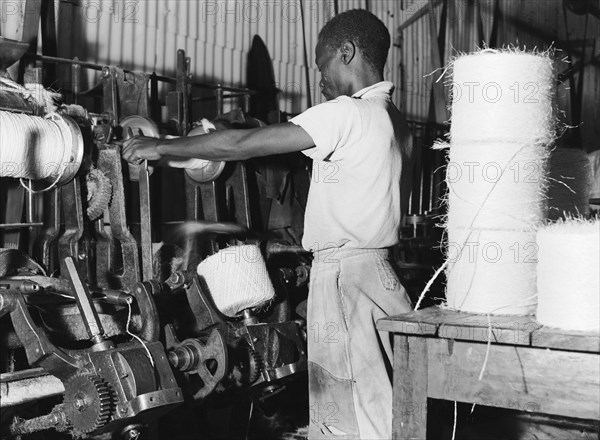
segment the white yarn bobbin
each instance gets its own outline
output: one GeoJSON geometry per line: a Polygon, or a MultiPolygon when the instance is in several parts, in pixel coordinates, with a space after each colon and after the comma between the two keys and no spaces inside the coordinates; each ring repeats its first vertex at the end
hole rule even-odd
{"type": "Polygon", "coordinates": [[[452,309],[474,313],[502,315],[526,315],[534,313],[536,304],[536,274],[537,250],[534,232],[452,229],[448,229],[448,248],[447,287],[446,292],[447,306],[452,309]]]}
{"type": "Polygon", "coordinates": [[[45,118],[9,112],[0,111],[0,176],[36,180],[44,180],[52,182],[51,188],[57,184],[65,183],[77,173],[83,157],[83,138],[77,125],[68,117],[56,114],[49,114],[45,118]]]}
{"type": "Polygon", "coordinates": [[[576,149],[557,148],[551,152],[549,168],[549,184],[547,192],[548,214],[548,219],[553,220],[564,218],[584,216],[588,214],[590,209],[589,200],[591,189],[591,169],[588,156],[584,151],[576,149]]]}
{"type": "Polygon", "coordinates": [[[446,181],[448,188],[448,211],[447,224],[448,228],[461,228],[517,230],[525,230],[533,228],[545,219],[545,207],[544,191],[547,184],[547,162],[548,150],[538,144],[491,142],[453,142],[451,144],[446,172],[446,181]]]}
{"type": "Polygon", "coordinates": [[[197,266],[197,272],[203,279],[216,306],[224,314],[232,317],[244,309],[261,306],[275,298],[275,292],[259,247],[255,245],[242,245],[240,246],[232,246],[221,250],[217,253],[206,258],[197,266]]]}
{"type": "MultiPolygon", "coordinates": [[[[209,182],[218,178],[224,169],[226,162],[224,161],[217,161],[195,158],[190,158],[188,159],[175,160],[170,159],[165,162],[168,166],[176,168],[184,168],[187,175],[196,182],[201,183],[209,182]]],[[[217,129],[211,122],[206,119],[201,120],[202,125],[195,127],[188,133],[188,137],[193,136],[203,135],[215,130],[217,129]]]]}
{"type": "Polygon", "coordinates": [[[537,319],[540,324],[567,330],[594,332],[600,333],[600,220],[587,221],[575,220],[568,220],[551,224],[540,229],[537,234],[538,252],[537,282],[538,298],[537,319]]]}
{"type": "Polygon", "coordinates": [[[548,55],[506,51],[482,51],[455,58],[452,67],[453,74],[452,85],[452,123],[450,133],[452,142],[479,141],[538,142],[546,145],[555,138],[555,117],[552,104],[555,90],[555,73],[552,61],[548,55]]]}

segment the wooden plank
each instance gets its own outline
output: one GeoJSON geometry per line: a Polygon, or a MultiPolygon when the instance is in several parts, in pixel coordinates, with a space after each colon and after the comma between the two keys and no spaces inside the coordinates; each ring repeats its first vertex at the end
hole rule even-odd
{"type": "Polygon", "coordinates": [[[532,334],[532,346],[564,350],[596,353],[600,353],[600,335],[596,333],[569,331],[547,327],[542,327],[532,334]]]}
{"type": "Polygon", "coordinates": [[[503,345],[491,345],[487,362],[481,382],[479,378],[486,355],[487,344],[457,341],[452,344],[438,339],[422,338],[427,341],[428,365],[428,395],[433,398],[474,403],[489,406],[500,407],[584,419],[598,420],[600,416],[600,358],[598,354],[569,352],[527,347],[511,347],[503,345]]]}
{"type": "Polygon", "coordinates": [[[425,338],[396,335],[394,339],[394,347],[393,408],[392,439],[413,440],[422,440],[426,438],[427,411],[427,391],[428,387],[427,368],[427,344],[425,338]]]}
{"type": "Polygon", "coordinates": [[[379,320],[377,326],[381,330],[407,334],[435,335],[443,338],[452,339],[482,341],[488,342],[488,327],[491,322],[492,332],[492,342],[525,345],[530,345],[530,335],[539,329],[540,325],[530,316],[489,315],[491,316],[468,313],[435,307],[420,310],[379,320]]]}
{"type": "Polygon", "coordinates": [[[496,343],[519,345],[530,345],[531,338],[531,334],[539,329],[540,325],[530,316],[486,315],[482,315],[453,311],[447,311],[438,331],[438,336],[442,338],[487,342],[490,337],[490,327],[491,329],[491,342],[496,343]]]}
{"type": "Polygon", "coordinates": [[[437,333],[438,323],[444,316],[443,311],[436,307],[432,307],[425,309],[411,312],[403,314],[380,319],[377,323],[377,327],[379,330],[405,334],[434,335],[437,333]]]}
{"type": "Polygon", "coordinates": [[[600,352],[600,335],[596,333],[575,332],[541,326],[532,316],[490,315],[475,314],[436,307],[428,308],[400,315],[385,318],[378,321],[377,326],[379,330],[405,334],[436,336],[447,339],[483,342],[488,342],[488,325],[492,327],[492,343],[529,346],[575,351],[596,353],[600,352]]]}

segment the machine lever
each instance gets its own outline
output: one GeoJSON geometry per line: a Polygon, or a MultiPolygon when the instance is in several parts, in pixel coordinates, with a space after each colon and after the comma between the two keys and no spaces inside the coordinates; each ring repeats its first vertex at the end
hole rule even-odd
{"type": "Polygon", "coordinates": [[[87,287],[82,281],[77,268],[72,257],[67,257],[64,259],[65,267],[67,268],[69,279],[75,293],[75,298],[78,307],[91,340],[94,345],[91,350],[97,351],[109,349],[115,346],[105,338],[103,328],[91,299],[91,295],[87,287]]]}

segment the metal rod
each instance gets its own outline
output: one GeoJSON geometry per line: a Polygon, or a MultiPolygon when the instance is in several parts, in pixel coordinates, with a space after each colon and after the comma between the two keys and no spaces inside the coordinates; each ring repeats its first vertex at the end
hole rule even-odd
{"type": "Polygon", "coordinates": [[[46,375],[24,378],[19,378],[11,379],[3,374],[0,384],[0,407],[4,408],[38,400],[43,398],[60,395],[65,391],[63,383],[55,376],[44,374],[46,375]]]}
{"type": "MultiPolygon", "coordinates": [[[[223,94],[222,99],[230,98],[245,97],[255,93],[245,92],[241,92],[237,93],[223,94]]],[[[213,96],[210,96],[206,97],[196,97],[192,98],[192,101],[211,101],[216,99],[217,98],[213,96]]]]}
{"type": "MultiPolygon", "coordinates": [[[[35,54],[30,54],[35,57],[35,59],[46,62],[69,64],[73,64],[100,71],[106,66],[78,60],[35,54]]],[[[238,92],[242,93],[249,90],[245,88],[223,86],[216,84],[212,84],[197,82],[189,82],[192,86],[200,88],[215,89],[220,88],[225,91],[238,92]]],[[[170,83],[176,83],[177,79],[176,78],[160,75],[156,75],[157,80],[170,83]]],[[[131,71],[123,69],[125,73],[131,73],[131,71]]]]}
{"type": "Polygon", "coordinates": [[[219,84],[216,90],[215,89],[216,107],[217,115],[219,115],[223,114],[223,89],[220,84],[219,84]]]}
{"type": "Polygon", "coordinates": [[[0,224],[0,229],[17,229],[21,228],[38,227],[44,226],[44,223],[40,222],[27,222],[23,223],[12,223],[0,224]]]}
{"type": "Polygon", "coordinates": [[[73,64],[92,69],[101,71],[104,66],[93,63],[77,60],[79,59],[69,59],[36,54],[32,54],[36,59],[41,61],[48,62],[68,64],[73,64]]]}
{"type": "Polygon", "coordinates": [[[139,188],[140,208],[141,232],[142,273],[144,282],[153,279],[153,263],[152,246],[151,229],[152,231],[151,216],[150,187],[149,176],[147,160],[139,168],[139,188]]]}
{"type": "MultiPolygon", "coordinates": [[[[73,103],[77,105],[80,91],[81,67],[81,65],[77,64],[73,64],[71,67],[71,79],[72,83],[73,103]]],[[[78,61],[77,56],[73,59],[78,61]]]]}
{"type": "Polygon", "coordinates": [[[87,287],[82,281],[74,261],[72,257],[67,257],[64,261],[72,287],[76,297],[77,305],[82,317],[85,326],[91,341],[97,344],[102,344],[105,340],[103,327],[100,321],[96,310],[92,303],[90,293],[87,287]]]}

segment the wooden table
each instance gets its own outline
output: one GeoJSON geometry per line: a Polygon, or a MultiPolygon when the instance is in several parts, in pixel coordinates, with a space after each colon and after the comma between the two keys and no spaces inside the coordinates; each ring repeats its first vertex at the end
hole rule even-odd
{"type": "Polygon", "coordinates": [[[377,329],[394,333],[393,424],[393,439],[426,439],[427,398],[442,399],[554,415],[595,420],[600,420],[600,337],[598,333],[567,332],[541,326],[531,317],[486,315],[477,315],[432,307],[422,310],[378,320],[377,329]]]}

